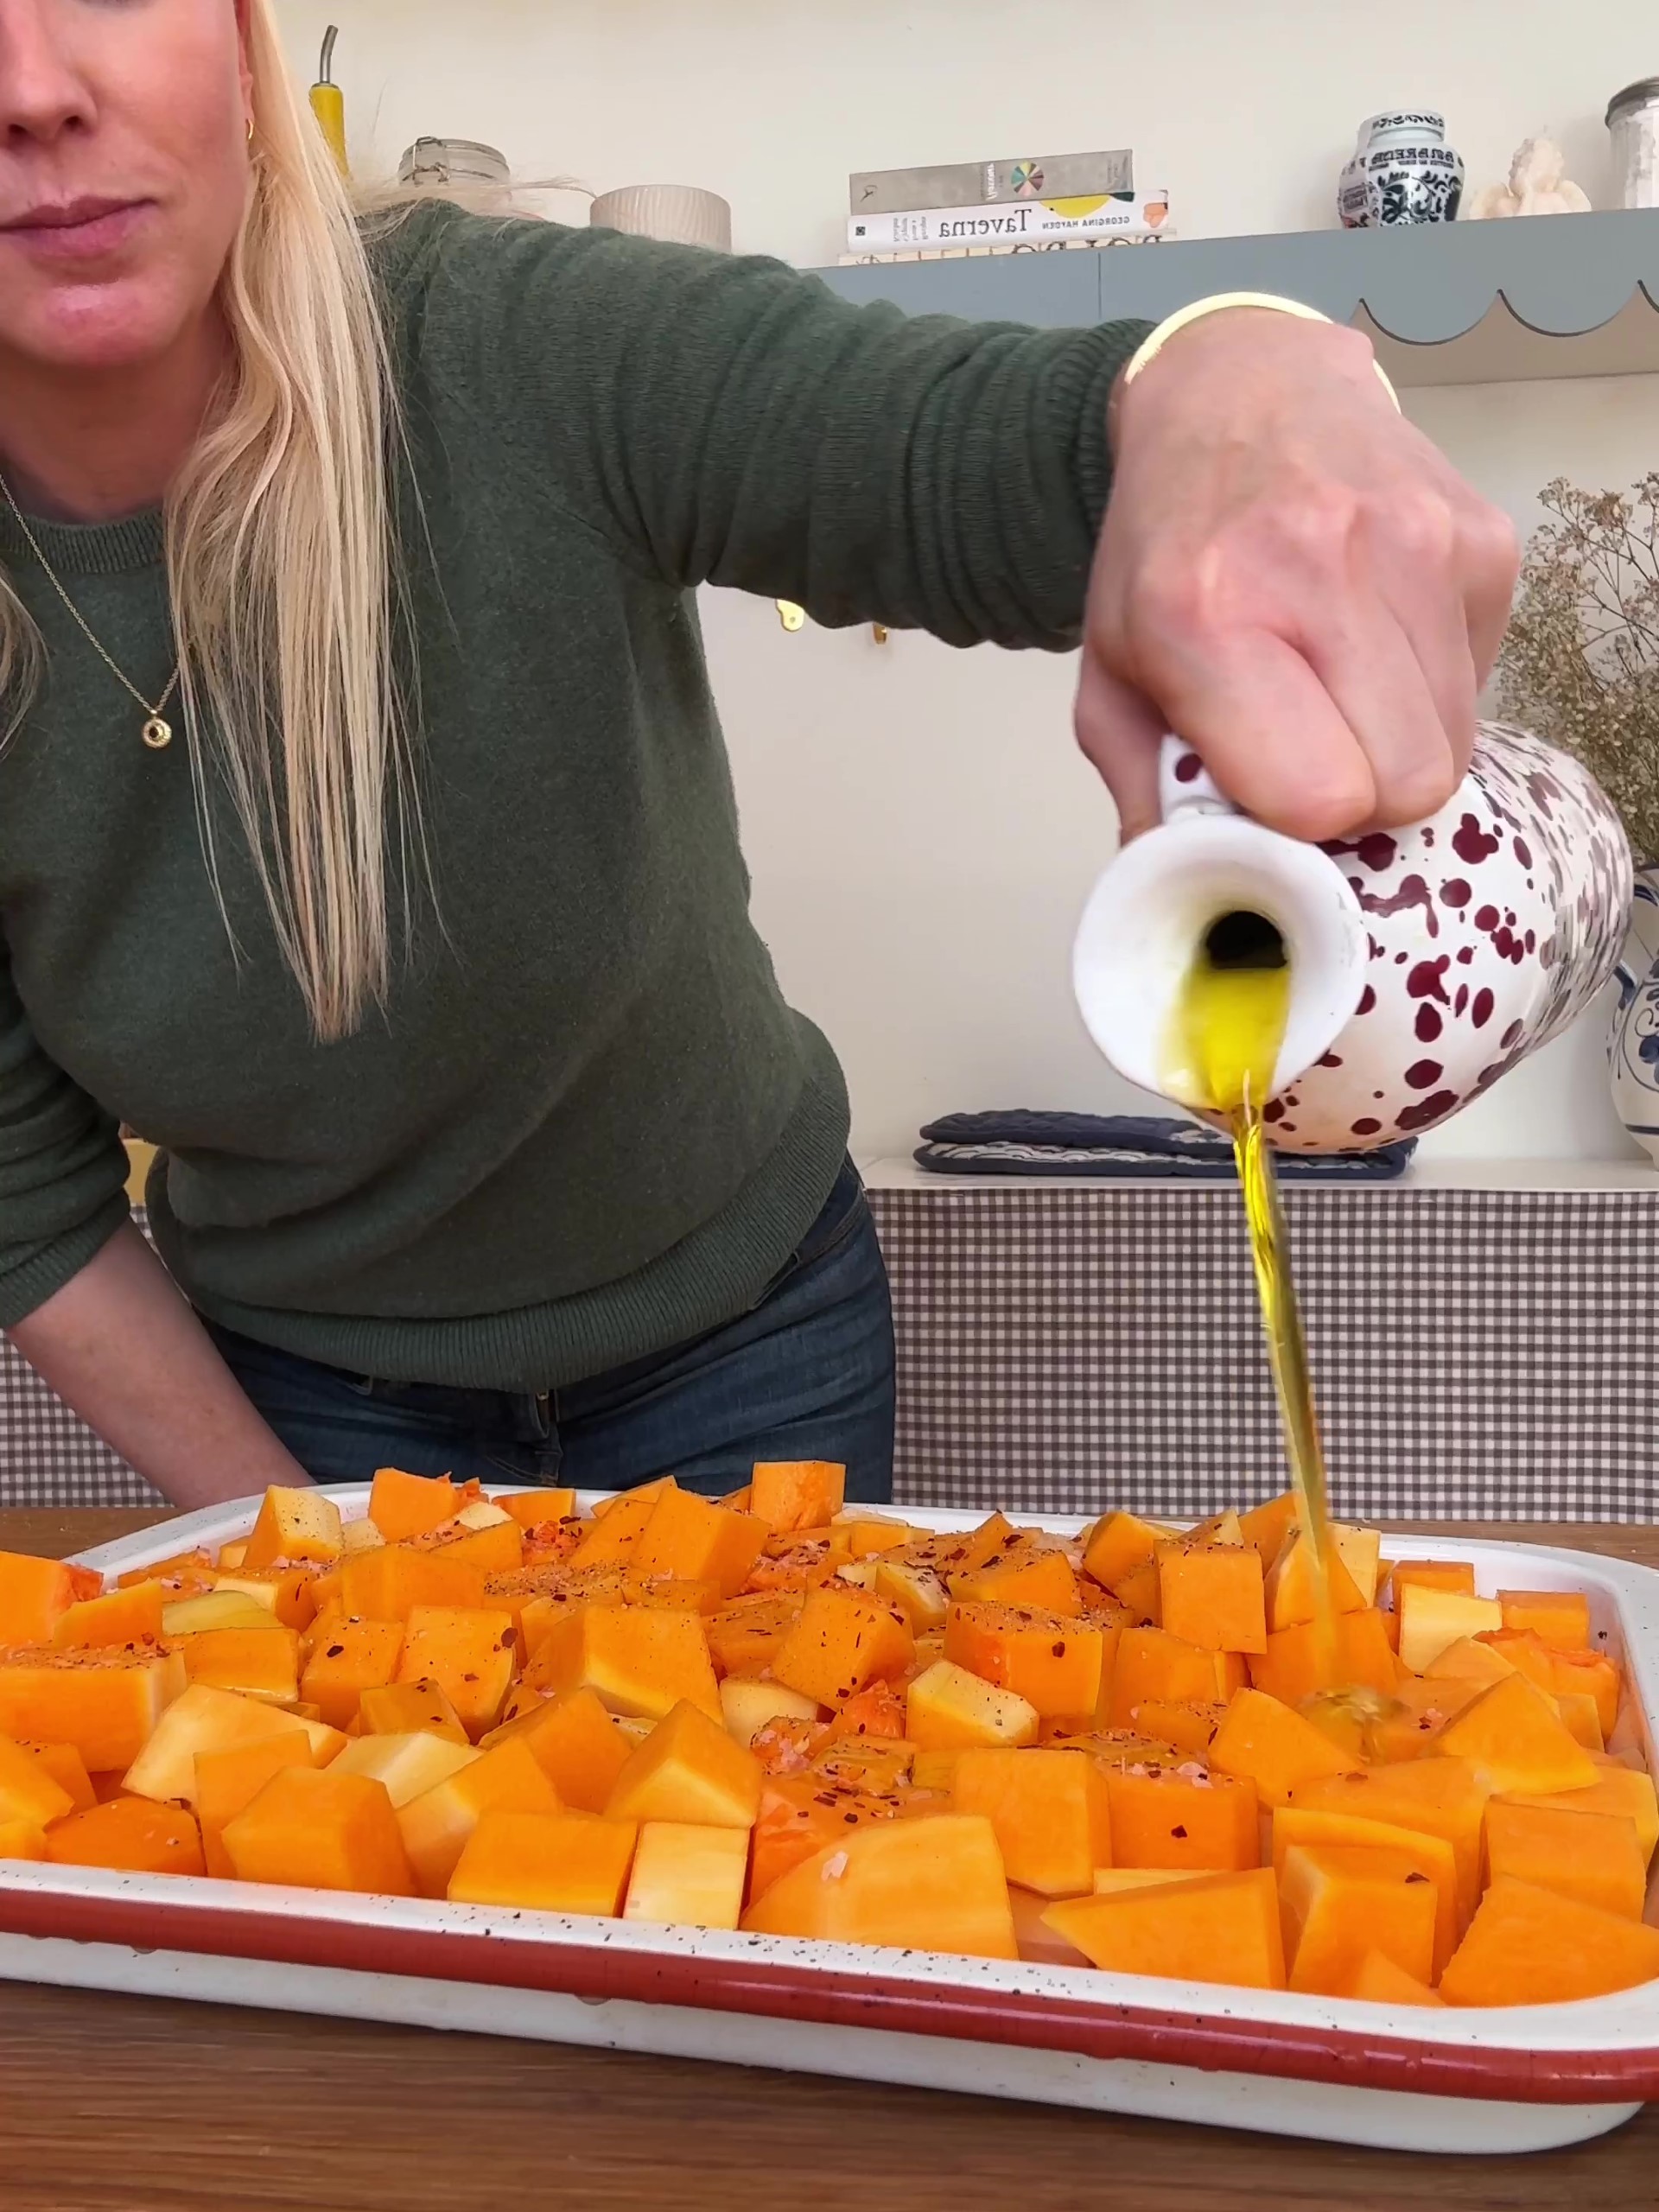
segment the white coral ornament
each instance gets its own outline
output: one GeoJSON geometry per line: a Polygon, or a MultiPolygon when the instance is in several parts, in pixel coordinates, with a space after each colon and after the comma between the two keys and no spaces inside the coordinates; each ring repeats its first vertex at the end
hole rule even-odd
{"type": "Polygon", "coordinates": [[[1542,135],[1525,140],[1511,162],[1507,185],[1488,187],[1475,194],[1465,211],[1465,219],[1490,219],[1524,216],[1588,212],[1592,203],[1582,189],[1566,176],[1566,157],[1554,140],[1542,135]]]}

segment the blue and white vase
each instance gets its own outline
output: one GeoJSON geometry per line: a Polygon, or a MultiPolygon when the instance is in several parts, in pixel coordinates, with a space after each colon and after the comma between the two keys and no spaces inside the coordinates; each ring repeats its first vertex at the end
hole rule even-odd
{"type": "Polygon", "coordinates": [[[1620,994],[1609,1046],[1613,1101],[1620,1119],[1634,1140],[1659,1166],[1659,866],[1637,871],[1629,931],[1616,975],[1620,994]]]}
{"type": "Polygon", "coordinates": [[[1338,202],[1344,227],[1377,227],[1449,222],[1456,219],[1462,195],[1465,171],[1461,156],[1446,143],[1445,118],[1431,111],[1384,112],[1369,118],[1360,128],[1356,152],[1342,173],[1338,202]]]}

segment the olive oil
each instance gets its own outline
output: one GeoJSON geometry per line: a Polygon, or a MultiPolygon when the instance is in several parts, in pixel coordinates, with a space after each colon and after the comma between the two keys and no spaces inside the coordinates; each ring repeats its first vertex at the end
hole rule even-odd
{"type": "Polygon", "coordinates": [[[1318,1673],[1322,1689],[1337,1688],[1336,1631],[1328,1568],[1332,1553],[1325,1461],[1274,1162],[1263,1116],[1285,1034],[1292,970],[1278,930],[1259,915],[1235,912],[1217,918],[1206,933],[1184,984],[1166,1050],[1171,1093],[1230,1120],[1246,1212],[1263,1323],[1300,1524],[1313,1558],[1318,1673]]]}

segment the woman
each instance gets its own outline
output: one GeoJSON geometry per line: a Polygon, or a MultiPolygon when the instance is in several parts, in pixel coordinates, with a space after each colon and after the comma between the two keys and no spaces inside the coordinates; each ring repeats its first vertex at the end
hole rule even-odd
{"type": "Polygon", "coordinates": [[[1117,481],[1108,513],[1108,403],[1144,328],[1036,334],[855,312],[786,270],[425,206],[364,233],[283,71],[267,0],[0,0],[0,682],[15,728],[0,767],[0,1325],[131,1465],[184,1505],[382,1465],[620,1486],[660,1473],[724,1491],[760,1456],[845,1459],[853,1496],[884,1495],[889,1475],[893,1355],[885,1280],[846,1145],[847,1102],[829,1046],[783,1004],[748,913],[731,794],[689,593],[704,580],[803,601],[819,620],[918,626],[953,643],[1085,648],[1077,728],[1132,832],[1149,817],[1155,735],[1179,725],[1244,804],[1303,835],[1427,810],[1460,774],[1513,580],[1510,534],[1393,410],[1357,336],[1259,308],[1214,313],[1183,328],[1116,397],[1117,481]],[[164,1270],[126,1220],[120,1120],[162,1144],[149,1202],[164,1270]]]}

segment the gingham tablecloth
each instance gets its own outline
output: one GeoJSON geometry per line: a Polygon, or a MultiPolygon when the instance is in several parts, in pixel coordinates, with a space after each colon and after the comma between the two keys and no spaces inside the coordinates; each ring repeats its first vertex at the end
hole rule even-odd
{"type": "MultiPolygon", "coordinates": [[[[1276,1421],[1236,1191],[1228,1186],[1033,1185],[1012,1181],[871,1189],[871,1204],[893,1275],[900,1383],[895,1492],[901,1503],[1072,1512],[1117,1503],[1154,1516],[1196,1516],[1283,1486],[1276,1421]]],[[[1338,1512],[1355,1516],[1659,1521],[1659,1398],[1654,1338],[1659,1266],[1659,1178],[1651,1191],[1287,1188],[1286,1204],[1338,1512]]],[[[57,1401],[10,1346],[0,1343],[0,1504],[147,1505],[155,1495],[57,1401]]]]}

